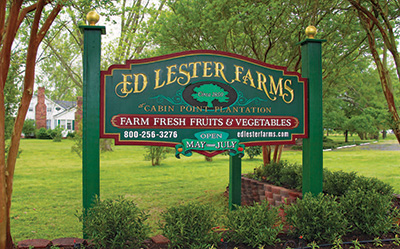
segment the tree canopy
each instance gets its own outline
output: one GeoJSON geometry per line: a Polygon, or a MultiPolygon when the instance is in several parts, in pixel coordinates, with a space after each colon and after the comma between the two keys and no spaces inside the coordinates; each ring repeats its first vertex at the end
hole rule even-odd
{"type": "MultiPolygon", "coordinates": [[[[364,30],[353,1],[334,0],[330,1],[258,1],[236,0],[232,1],[222,0],[215,1],[199,0],[189,0],[177,1],[171,0],[167,2],[168,8],[161,15],[151,34],[153,39],[153,43],[157,45],[157,51],[162,54],[193,49],[213,49],[236,53],[269,63],[288,67],[289,70],[300,71],[301,63],[300,47],[296,44],[305,38],[304,31],[307,26],[311,24],[318,28],[317,38],[328,40],[323,45],[323,94],[325,106],[325,119],[326,128],[346,131],[346,124],[349,119],[358,115],[364,114],[363,109],[369,107],[385,113],[395,113],[391,107],[383,100],[390,98],[394,102],[396,97],[395,93],[390,97],[390,89],[398,89],[398,82],[393,86],[384,87],[384,95],[378,87],[382,81],[377,70],[373,70],[373,57],[371,53],[368,34],[364,30]]],[[[375,35],[376,39],[376,46],[383,48],[388,40],[375,35]]],[[[389,11],[391,24],[399,14],[393,11],[389,11]]],[[[378,125],[375,129],[387,129],[389,125],[378,125]]],[[[394,129],[393,122],[388,122],[384,124],[391,124],[390,128],[394,129]]],[[[395,10],[394,4],[388,9],[395,10]]],[[[388,31],[389,34],[396,35],[388,31]]]]}

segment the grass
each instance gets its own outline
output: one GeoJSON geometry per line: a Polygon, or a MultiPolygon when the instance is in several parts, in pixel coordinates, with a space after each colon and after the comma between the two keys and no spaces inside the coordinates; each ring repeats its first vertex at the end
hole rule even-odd
{"type": "MultiPolygon", "coordinates": [[[[70,151],[73,142],[69,140],[64,140],[60,143],[56,143],[49,140],[37,140],[23,139],[21,143],[22,154],[18,160],[15,174],[11,216],[12,220],[11,229],[15,241],[36,238],[52,239],[64,237],[82,237],[81,225],[75,215],[82,207],[82,186],[81,159],[70,151]]],[[[153,234],[157,233],[157,225],[159,214],[168,207],[184,202],[196,200],[203,202],[215,203],[219,206],[226,205],[227,200],[221,196],[229,182],[229,156],[217,155],[212,162],[205,161],[204,156],[195,154],[191,157],[183,157],[179,160],[172,154],[162,161],[162,165],[153,167],[150,162],[143,159],[147,148],[136,146],[114,146],[114,151],[101,154],[100,178],[101,192],[101,198],[114,198],[121,195],[134,199],[139,206],[151,213],[150,222],[153,229],[153,234]]],[[[324,152],[324,166],[332,170],[356,171],[365,176],[374,176],[394,186],[396,192],[400,193],[400,176],[399,161],[400,151],[377,151],[363,150],[358,147],[347,149],[324,152]]],[[[250,172],[263,163],[261,157],[250,160],[246,156],[242,161],[242,173],[250,172]]],[[[301,151],[285,151],[282,156],[283,160],[301,163],[301,151]]],[[[395,139],[390,142],[396,143],[395,139]]]]}

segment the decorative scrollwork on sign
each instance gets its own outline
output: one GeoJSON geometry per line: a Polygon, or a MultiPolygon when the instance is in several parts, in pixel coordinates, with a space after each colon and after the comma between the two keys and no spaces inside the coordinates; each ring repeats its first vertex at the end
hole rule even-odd
{"type": "Polygon", "coordinates": [[[158,95],[154,97],[150,98],[152,99],[156,99],[157,103],[159,104],[163,104],[164,101],[166,101],[174,105],[181,105],[185,104],[185,103],[182,96],[183,89],[177,91],[175,96],[171,97],[169,97],[162,95],[158,95]]]}
{"type": "Polygon", "coordinates": [[[249,99],[245,97],[244,96],[242,92],[238,91],[238,101],[236,103],[240,106],[245,106],[249,105],[254,102],[255,105],[259,105],[262,102],[268,102],[268,100],[259,98],[259,97],[249,99]]]}

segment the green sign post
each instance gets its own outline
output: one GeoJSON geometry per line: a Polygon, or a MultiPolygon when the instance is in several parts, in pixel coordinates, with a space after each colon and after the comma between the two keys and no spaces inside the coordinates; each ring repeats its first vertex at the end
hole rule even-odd
{"type": "Polygon", "coordinates": [[[82,174],[83,179],[82,183],[83,201],[83,206],[84,210],[87,210],[93,202],[95,197],[100,195],[100,190],[99,151],[99,125],[100,121],[99,117],[100,83],[100,66],[101,44],[101,35],[105,33],[105,26],[94,26],[93,22],[90,26],[82,26],[80,27],[84,37],[83,70],[83,99],[82,136],[83,143],[82,146],[82,165],[83,169],[82,174]]]}
{"type": "Polygon", "coordinates": [[[308,79],[308,91],[309,113],[308,117],[309,129],[308,138],[303,139],[303,184],[302,188],[303,194],[310,192],[314,195],[321,193],[323,188],[323,149],[322,100],[322,70],[321,45],[324,40],[320,40],[313,38],[317,30],[313,27],[307,27],[306,32],[309,38],[301,42],[302,64],[302,76],[308,79]]]}

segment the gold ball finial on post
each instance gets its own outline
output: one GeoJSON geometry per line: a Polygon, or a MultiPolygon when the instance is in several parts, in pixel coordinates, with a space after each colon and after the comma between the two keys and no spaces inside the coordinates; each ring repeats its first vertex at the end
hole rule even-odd
{"type": "Polygon", "coordinates": [[[311,25],[307,27],[305,31],[305,33],[309,39],[314,39],[317,32],[317,31],[316,27],[315,27],[311,25]]]}
{"type": "Polygon", "coordinates": [[[95,11],[90,11],[87,15],[86,17],[88,22],[90,26],[94,26],[98,22],[100,18],[99,14],[95,11]]]}

